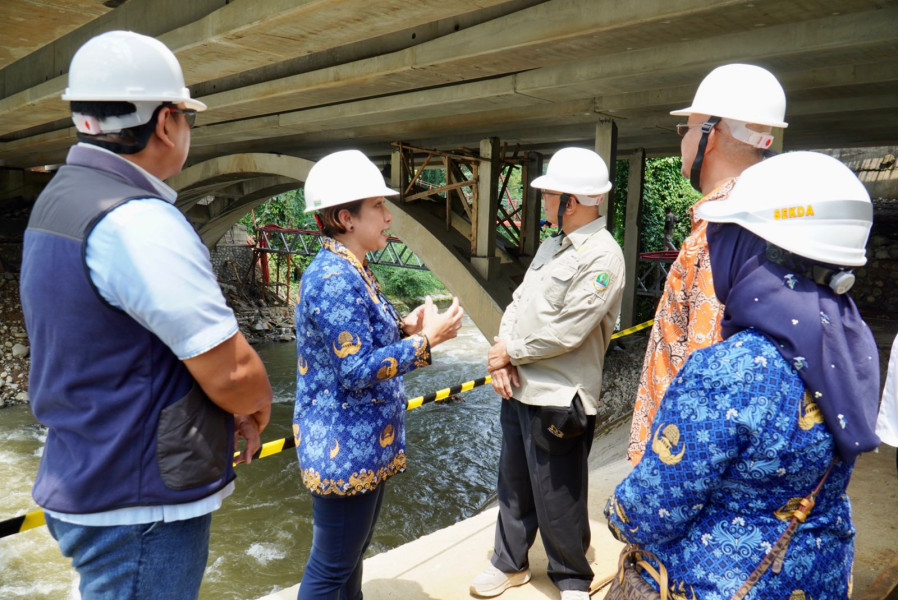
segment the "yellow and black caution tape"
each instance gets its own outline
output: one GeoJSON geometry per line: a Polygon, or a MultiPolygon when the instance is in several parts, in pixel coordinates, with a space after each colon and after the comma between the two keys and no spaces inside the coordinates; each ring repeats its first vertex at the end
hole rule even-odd
{"type": "Polygon", "coordinates": [[[621,331],[614,333],[611,337],[611,339],[615,339],[629,335],[635,333],[653,325],[655,319],[651,319],[642,323],[621,331]]]}
{"type": "MultiPolygon", "coordinates": [[[[442,389],[424,396],[420,396],[407,400],[406,410],[412,410],[425,404],[442,401],[456,394],[468,391],[491,382],[491,376],[487,376],[473,380],[451,387],[442,389]]],[[[45,524],[45,518],[42,510],[37,510],[9,519],[0,521],[0,538],[8,536],[41,526],[45,524]]],[[[295,440],[292,436],[265,443],[253,454],[253,460],[265,458],[295,447],[295,440]]],[[[616,333],[611,337],[614,339],[631,334],[651,326],[654,321],[650,320],[625,330],[616,333]]],[[[235,457],[240,453],[235,453],[235,457]]]]}
{"type": "Polygon", "coordinates": [[[36,510],[26,514],[2,521],[0,521],[0,538],[18,533],[41,526],[45,524],[44,514],[42,510],[36,510]]]}
{"type": "MultiPolygon", "coordinates": [[[[424,396],[417,397],[407,400],[406,410],[411,410],[419,407],[425,404],[441,401],[446,399],[453,395],[470,390],[490,382],[492,377],[487,376],[475,380],[469,381],[459,385],[443,389],[424,396]]],[[[253,455],[253,460],[267,457],[295,447],[295,440],[292,436],[263,444],[253,455]]],[[[235,452],[235,458],[240,453],[235,452]]]]}
{"type": "Polygon", "coordinates": [[[408,400],[406,409],[411,410],[425,404],[446,399],[453,395],[464,392],[491,382],[491,378],[488,374],[487,376],[448,388],[443,389],[425,396],[421,396],[414,398],[408,400]]]}

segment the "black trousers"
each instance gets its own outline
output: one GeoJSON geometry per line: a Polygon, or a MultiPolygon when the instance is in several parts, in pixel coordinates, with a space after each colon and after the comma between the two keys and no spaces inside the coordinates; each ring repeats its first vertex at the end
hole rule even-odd
{"type": "Polygon", "coordinates": [[[548,558],[548,575],[559,590],[588,590],[593,574],[586,556],[590,541],[587,500],[588,482],[587,458],[592,444],[596,416],[589,416],[586,431],[567,454],[551,454],[534,444],[530,430],[531,419],[541,408],[523,404],[514,399],[502,400],[500,420],[503,435],[499,466],[498,497],[500,507],[495,536],[495,546],[492,565],[505,572],[520,571],[529,566],[528,552],[539,530],[548,558]]]}

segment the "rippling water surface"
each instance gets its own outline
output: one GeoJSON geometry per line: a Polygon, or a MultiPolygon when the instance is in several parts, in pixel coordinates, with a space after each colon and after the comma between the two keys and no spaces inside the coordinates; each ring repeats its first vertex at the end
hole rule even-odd
{"type": "MultiPolygon", "coordinates": [[[[459,401],[427,405],[406,413],[408,471],[388,480],[387,496],[369,554],[379,553],[473,515],[494,500],[499,445],[498,398],[487,385],[459,395],[459,401]]],[[[209,561],[200,596],[205,599],[253,599],[299,582],[309,552],[312,526],[310,497],[300,483],[294,449],[237,468],[237,490],[214,515],[209,561]]],[[[0,598],[57,599],[78,597],[76,575],[44,527],[0,539],[0,598]]],[[[45,435],[26,406],[0,409],[0,520],[36,509],[29,489],[37,470],[45,435]]],[[[405,376],[407,397],[422,395],[485,375],[485,357],[489,345],[467,316],[459,337],[434,349],[434,365],[405,376]]],[[[290,436],[295,383],[295,344],[257,346],[267,368],[276,394],[272,420],[263,437],[263,442],[290,436]]]]}

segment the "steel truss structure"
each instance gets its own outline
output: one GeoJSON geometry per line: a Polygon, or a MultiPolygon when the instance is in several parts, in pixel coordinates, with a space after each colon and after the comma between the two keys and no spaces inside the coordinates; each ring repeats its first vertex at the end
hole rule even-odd
{"type": "MultiPolygon", "coordinates": [[[[290,277],[297,281],[301,275],[298,265],[294,265],[293,256],[315,256],[322,246],[321,231],[284,228],[276,225],[266,225],[258,228],[256,242],[253,248],[253,261],[247,278],[253,277],[258,264],[262,287],[275,293],[276,297],[283,298],[289,296],[290,277]],[[278,265],[274,270],[273,282],[268,260],[271,255],[275,256],[278,265]],[[281,282],[281,261],[286,261],[286,280],[281,282]]],[[[368,263],[387,266],[421,270],[428,270],[419,257],[412,252],[399,238],[389,236],[385,249],[369,253],[367,257],[368,263]]]]}
{"type": "MultiPolygon", "coordinates": [[[[453,214],[457,215],[470,225],[471,255],[478,255],[477,238],[478,220],[476,216],[478,203],[480,199],[479,187],[482,162],[489,160],[470,149],[460,149],[449,152],[412,146],[401,142],[394,142],[393,146],[400,157],[400,201],[408,203],[426,199],[434,202],[443,203],[447,232],[452,226],[453,214]],[[445,175],[445,183],[439,184],[427,181],[423,177],[426,171],[440,168],[445,175]]],[[[505,248],[518,255],[523,252],[525,237],[522,225],[525,221],[527,203],[512,196],[508,187],[514,169],[521,169],[522,198],[527,198],[529,177],[530,153],[503,147],[498,161],[496,194],[497,206],[493,221],[485,226],[496,228],[505,240],[505,248]]],[[[538,202],[535,210],[539,210],[538,202]]]]}

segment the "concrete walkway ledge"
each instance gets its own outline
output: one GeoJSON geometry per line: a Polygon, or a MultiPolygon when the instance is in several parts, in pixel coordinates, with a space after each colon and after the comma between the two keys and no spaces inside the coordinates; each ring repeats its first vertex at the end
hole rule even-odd
{"type": "MultiPolygon", "coordinates": [[[[494,507],[461,522],[365,560],[363,590],[366,600],[463,600],[473,598],[469,593],[470,581],[486,567],[492,552],[498,507],[494,507]]],[[[859,458],[848,492],[852,502],[854,524],[857,529],[853,598],[857,600],[891,600],[898,597],[898,510],[898,479],[895,472],[895,449],[883,445],[877,452],[863,455],[859,458]]],[[[589,482],[589,508],[592,542],[588,554],[595,576],[593,588],[615,572],[622,544],[611,536],[603,516],[604,505],[616,486],[631,470],[629,463],[621,457],[621,449],[626,447],[628,427],[622,424],[596,438],[591,455],[589,482]]],[[[557,600],[560,594],[546,575],[547,558],[538,535],[537,540],[530,552],[532,579],[528,584],[508,590],[499,597],[503,600],[557,600]]],[[[262,600],[295,600],[299,586],[297,585],[266,596],[262,600]]],[[[593,593],[593,600],[602,600],[607,587],[593,593]]]]}

